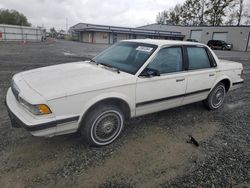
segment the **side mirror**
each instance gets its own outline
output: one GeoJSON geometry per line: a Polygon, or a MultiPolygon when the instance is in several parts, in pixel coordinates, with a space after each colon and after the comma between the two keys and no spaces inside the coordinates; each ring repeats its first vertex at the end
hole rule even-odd
{"type": "Polygon", "coordinates": [[[160,72],[158,70],[150,68],[145,68],[140,75],[141,76],[145,77],[149,77],[160,76],[160,72]]]}

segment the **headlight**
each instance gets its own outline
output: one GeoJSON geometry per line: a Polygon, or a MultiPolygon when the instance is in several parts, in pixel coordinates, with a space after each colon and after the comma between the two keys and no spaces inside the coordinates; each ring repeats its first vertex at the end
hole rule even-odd
{"type": "Polygon", "coordinates": [[[52,112],[49,107],[45,104],[41,104],[33,105],[29,103],[25,100],[23,98],[19,97],[19,102],[28,110],[33,114],[36,115],[42,115],[51,114],[52,112]]]}
{"type": "Polygon", "coordinates": [[[11,89],[16,99],[17,100],[18,100],[18,96],[20,92],[19,88],[18,88],[13,79],[11,81],[11,89]]]}

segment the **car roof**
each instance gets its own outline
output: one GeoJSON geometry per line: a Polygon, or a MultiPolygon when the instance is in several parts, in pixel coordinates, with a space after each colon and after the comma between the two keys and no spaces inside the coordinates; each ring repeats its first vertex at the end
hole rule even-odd
{"type": "Polygon", "coordinates": [[[130,39],[128,40],[123,40],[121,41],[132,42],[145,43],[159,46],[172,45],[200,45],[204,46],[204,44],[199,43],[195,42],[185,41],[169,40],[153,39],[130,39]]]}

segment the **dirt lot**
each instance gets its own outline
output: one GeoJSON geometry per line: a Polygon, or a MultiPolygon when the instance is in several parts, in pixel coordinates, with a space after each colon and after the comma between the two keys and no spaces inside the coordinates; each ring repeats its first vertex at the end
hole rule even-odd
{"type": "Polygon", "coordinates": [[[227,97],[223,108],[217,111],[209,111],[204,108],[202,103],[198,103],[133,119],[127,122],[125,130],[120,139],[113,144],[102,148],[90,148],[81,142],[79,134],[74,134],[50,138],[42,138],[34,137],[24,130],[11,128],[4,103],[6,92],[10,84],[11,77],[17,72],[38,67],[67,62],[77,61],[91,57],[108,46],[102,45],[96,45],[73,42],[58,41],[54,43],[29,43],[25,45],[9,43],[0,43],[0,169],[0,188],[47,187],[59,188],[64,187],[217,187],[250,187],[250,82],[250,53],[242,52],[215,51],[221,58],[243,62],[245,71],[244,73],[245,83],[241,89],[230,92],[227,97]],[[190,133],[201,143],[199,148],[185,142],[190,133]]]}

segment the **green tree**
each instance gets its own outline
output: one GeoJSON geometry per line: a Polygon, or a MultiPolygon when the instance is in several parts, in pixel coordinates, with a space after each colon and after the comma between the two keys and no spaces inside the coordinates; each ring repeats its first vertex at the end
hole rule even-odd
{"type": "Polygon", "coordinates": [[[203,25],[204,23],[203,14],[204,16],[204,0],[186,0],[182,6],[181,8],[182,20],[182,24],[185,25],[203,25]]]}
{"type": "Polygon", "coordinates": [[[159,12],[156,18],[156,22],[159,24],[166,24],[173,25],[177,25],[181,23],[181,5],[179,4],[178,3],[175,7],[168,10],[165,10],[161,12],[159,12]]]}
{"type": "Polygon", "coordinates": [[[158,14],[156,18],[156,22],[159,24],[167,24],[169,19],[169,15],[168,11],[164,10],[164,11],[158,13],[158,14]]]}
{"type": "Polygon", "coordinates": [[[222,24],[223,23],[223,19],[226,15],[227,9],[230,8],[231,3],[232,5],[233,0],[209,0],[206,4],[206,8],[207,8],[205,12],[204,13],[206,17],[208,24],[214,26],[218,26],[222,24]]]}
{"type": "Polygon", "coordinates": [[[181,23],[181,18],[182,20],[181,13],[181,6],[182,5],[178,4],[173,8],[175,9],[172,9],[169,13],[169,21],[168,19],[169,23],[171,23],[173,25],[177,25],[181,23]]]}
{"type": "Polygon", "coordinates": [[[28,21],[26,17],[27,16],[25,16],[21,13],[19,13],[19,12],[15,10],[1,9],[0,10],[0,24],[18,25],[25,26],[31,26],[31,25],[28,21]]]}
{"type": "Polygon", "coordinates": [[[173,8],[159,12],[156,18],[156,22],[159,24],[167,24],[176,25],[180,24],[185,25],[197,25],[204,24],[204,18],[203,20],[204,10],[204,4],[205,0],[186,0],[183,5],[179,4],[178,4],[173,8]]]}

